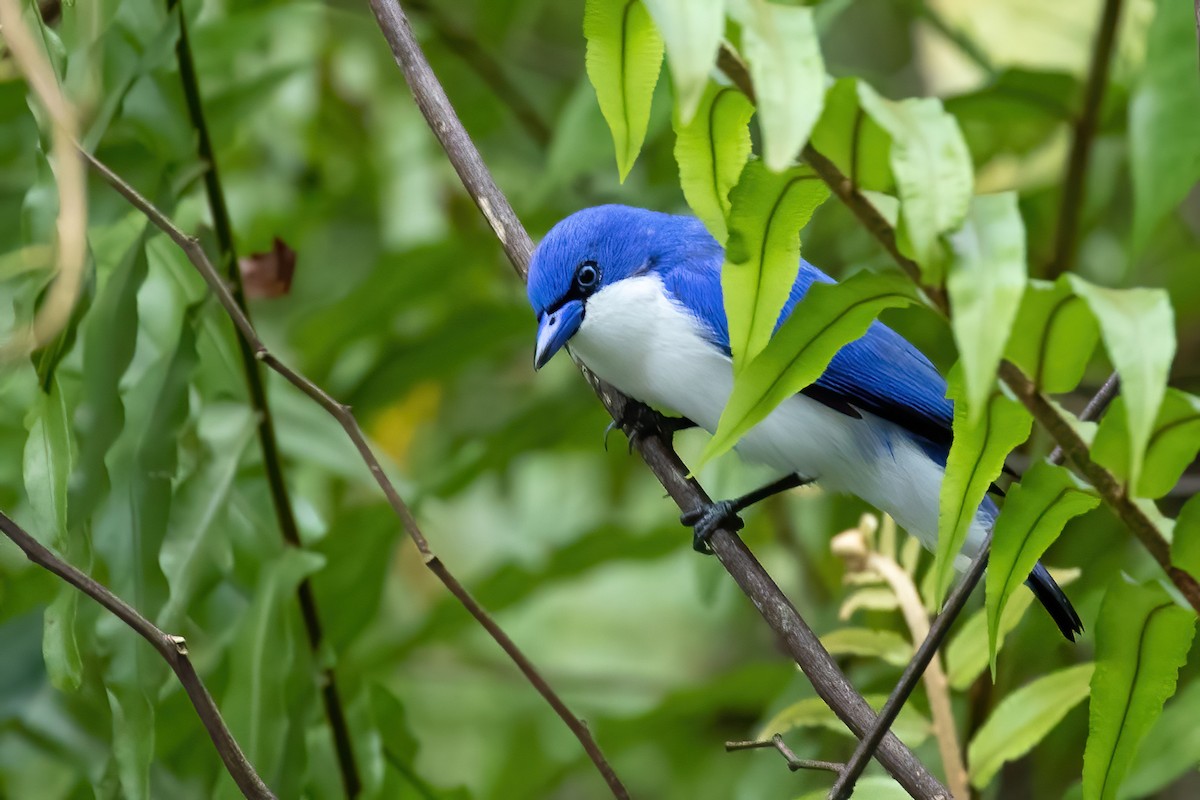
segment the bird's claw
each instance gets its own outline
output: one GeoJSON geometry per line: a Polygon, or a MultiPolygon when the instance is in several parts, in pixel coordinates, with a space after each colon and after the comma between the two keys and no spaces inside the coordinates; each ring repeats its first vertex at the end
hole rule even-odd
{"type": "Polygon", "coordinates": [[[627,435],[630,454],[638,440],[648,436],[657,436],[667,443],[671,444],[674,433],[695,426],[692,421],[683,417],[666,417],[643,403],[633,400],[628,400],[623,409],[620,419],[611,421],[604,431],[604,445],[606,452],[608,436],[614,429],[621,428],[627,435]]]}
{"type": "Polygon", "coordinates": [[[740,530],[744,527],[744,522],[736,512],[734,502],[729,499],[710,503],[682,513],[680,517],[681,524],[693,528],[693,549],[700,553],[707,554],[713,553],[708,541],[717,530],[723,528],[732,532],[740,530]]]}

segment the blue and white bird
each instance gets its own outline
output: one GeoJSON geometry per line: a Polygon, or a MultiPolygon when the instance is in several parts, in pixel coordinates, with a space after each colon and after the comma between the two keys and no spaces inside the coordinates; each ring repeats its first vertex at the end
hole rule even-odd
{"type": "MultiPolygon", "coordinates": [[[[528,297],[538,320],[535,367],[539,368],[564,347],[597,375],[632,398],[656,409],[669,409],[711,433],[715,431],[733,385],[730,345],[721,287],[722,248],[698,219],[617,205],[584,209],[557,223],[537,248],[528,275],[528,297]]],[[[744,460],[769,465],[784,477],[759,491],[682,517],[695,526],[698,548],[719,524],[740,525],[735,512],[772,493],[814,480],[830,492],[849,492],[888,514],[932,551],[936,546],[940,489],[952,437],[953,404],[946,398],[946,382],[931,362],[906,339],[877,321],[864,336],[842,348],[815,383],[784,402],[740,440],[735,449],[744,460]]],[[[1026,582],[1065,636],[1073,641],[1083,626],[1066,596],[1039,562],[1026,582]]],[[[989,497],[979,507],[956,567],[962,570],[977,551],[998,509],[989,497]]],[[[779,317],[782,324],[813,282],[830,282],[829,276],[802,260],[798,276],[779,317]]]]}

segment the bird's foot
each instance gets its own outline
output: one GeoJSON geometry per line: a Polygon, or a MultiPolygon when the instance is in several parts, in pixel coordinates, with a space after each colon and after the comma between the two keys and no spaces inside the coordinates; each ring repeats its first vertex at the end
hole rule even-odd
{"type": "Polygon", "coordinates": [[[630,453],[638,440],[650,436],[657,436],[670,446],[675,432],[695,427],[695,423],[684,417],[668,417],[640,402],[631,399],[626,402],[620,419],[609,423],[604,432],[604,446],[607,451],[608,436],[615,429],[620,428],[627,434],[630,453]]]}
{"type": "Polygon", "coordinates": [[[709,503],[698,508],[683,513],[680,517],[681,524],[693,528],[693,549],[700,553],[707,554],[713,553],[708,541],[717,530],[723,528],[732,532],[740,530],[744,527],[744,521],[738,516],[736,500],[723,500],[709,503]]]}

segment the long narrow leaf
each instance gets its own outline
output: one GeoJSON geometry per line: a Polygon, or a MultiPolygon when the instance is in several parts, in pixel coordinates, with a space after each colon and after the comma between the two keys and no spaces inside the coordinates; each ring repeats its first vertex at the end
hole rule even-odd
{"type": "Polygon", "coordinates": [[[728,235],[727,218],[730,212],[729,193],[738,181],[751,152],[749,121],[754,112],[754,107],[745,96],[733,88],[710,84],[691,123],[684,125],[676,116],[675,123],[676,135],[675,156],[679,166],[681,187],[691,209],[720,243],[725,244],[728,235]]]}

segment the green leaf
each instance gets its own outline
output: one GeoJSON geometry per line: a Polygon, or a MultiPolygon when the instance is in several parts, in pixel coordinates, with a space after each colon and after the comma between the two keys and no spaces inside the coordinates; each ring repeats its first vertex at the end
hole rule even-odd
{"type": "Polygon", "coordinates": [[[1088,736],[1083,765],[1083,793],[1086,800],[1109,800],[1116,798],[1121,784],[1132,763],[1142,739],[1160,716],[1165,701],[1174,693],[1179,669],[1184,664],[1193,639],[1196,619],[1195,614],[1178,606],[1159,587],[1147,588],[1118,581],[1106,593],[1096,626],[1096,670],[1091,683],[1091,705],[1088,736]]]}
{"type": "Polygon", "coordinates": [[[665,42],[669,68],[673,79],[680,118],[684,124],[690,123],[700,102],[724,32],[725,20],[723,0],[645,0],[646,5],[665,42]]]}
{"type": "Polygon", "coordinates": [[[901,274],[861,272],[838,284],[817,283],[813,285],[760,355],[736,376],[731,396],[721,416],[717,431],[704,450],[700,461],[708,461],[726,452],[748,431],[781,403],[817,379],[841,347],[864,334],[871,323],[883,309],[908,305],[917,301],[912,283],[901,274]]]}
{"type": "Polygon", "coordinates": [[[1109,289],[1094,285],[1074,274],[1070,278],[1074,291],[1086,301],[1099,322],[1102,337],[1113,365],[1121,379],[1121,395],[1125,400],[1128,436],[1131,458],[1127,477],[1131,485],[1138,486],[1145,453],[1164,394],[1175,349],[1174,315],[1167,292],[1157,289],[1109,289]]]}
{"type": "Polygon", "coordinates": [[[1045,675],[1007,695],[995,709],[968,745],[968,759],[971,784],[980,789],[986,787],[1005,762],[1014,760],[1029,752],[1077,705],[1088,696],[1094,664],[1081,664],[1045,675]]]}
{"type": "MultiPolygon", "coordinates": [[[[988,666],[988,623],[986,609],[980,609],[959,626],[959,630],[946,647],[946,670],[950,686],[957,691],[966,691],[988,666]]],[[[1019,623],[1035,599],[1031,592],[1019,592],[1014,595],[1006,605],[1002,613],[997,638],[997,651],[1001,650],[1005,638],[1019,623]]]]}
{"type": "Polygon", "coordinates": [[[1185,570],[1195,578],[1200,579],[1200,495],[1194,495],[1184,504],[1175,521],[1174,534],[1171,546],[1171,563],[1185,570]]]}
{"type": "Polygon", "coordinates": [[[1200,682],[1193,680],[1181,689],[1177,695],[1166,704],[1162,714],[1143,740],[1136,762],[1122,786],[1119,796],[1123,798],[1147,797],[1153,795],[1196,767],[1200,760],[1200,726],[1195,725],[1200,712],[1200,682]]]}
{"type": "Polygon", "coordinates": [[[985,410],[976,423],[972,423],[962,395],[961,381],[952,379],[950,383],[950,395],[955,401],[953,425],[953,439],[940,492],[938,542],[934,568],[936,606],[940,607],[952,580],[955,568],[964,569],[968,559],[960,553],[978,509],[990,485],[999,475],[1008,454],[1028,437],[1032,426],[1032,418],[1022,404],[1001,392],[995,393],[988,399],[985,410]]]}
{"type": "MultiPolygon", "coordinates": [[[[809,697],[791,704],[770,718],[759,730],[758,738],[768,738],[777,733],[785,733],[794,729],[818,727],[850,737],[852,733],[820,697],[809,697]]],[[[909,747],[918,747],[931,735],[931,722],[910,705],[906,705],[901,710],[891,730],[909,747]]],[[[886,695],[864,695],[865,699],[872,709],[878,710],[886,701],[886,695]]]]}
{"type": "Polygon", "coordinates": [[[770,170],[780,172],[790,167],[807,140],[821,113],[825,95],[825,73],[812,8],[799,6],[786,6],[760,0],[737,0],[730,3],[731,14],[742,27],[742,48],[754,86],[758,117],[763,136],[763,161],[770,170]]]}
{"type": "Polygon", "coordinates": [[[1040,390],[1053,394],[1069,392],[1076,388],[1083,376],[1099,338],[1099,327],[1086,302],[1075,293],[1065,275],[1053,283],[1033,279],[1027,284],[1013,328],[1019,335],[1009,337],[1005,355],[1026,373],[1040,390]]]}
{"type": "Polygon", "coordinates": [[[257,430],[257,419],[248,407],[214,403],[201,419],[199,432],[204,445],[199,466],[177,489],[171,506],[168,532],[157,557],[171,594],[159,617],[160,627],[169,630],[176,628],[198,592],[212,581],[224,565],[226,570],[232,558],[229,539],[223,535],[222,526],[235,476],[243,453],[257,430]]]}
{"type": "MultiPolygon", "coordinates": [[[[895,184],[889,164],[891,141],[888,134],[862,107],[859,100],[858,80],[854,78],[840,78],[830,87],[826,94],[823,112],[812,132],[811,141],[821,153],[835,163],[844,174],[865,191],[877,193],[893,191],[895,184]]],[[[871,200],[879,207],[876,197],[871,200]]]]}
{"type": "Polygon", "coordinates": [[[764,349],[779,321],[780,313],[799,272],[801,246],[799,232],[808,222],[816,208],[829,196],[828,187],[807,167],[798,167],[783,173],[772,173],[758,160],[747,163],[731,195],[731,212],[728,220],[729,232],[721,278],[735,374],[739,372],[764,349]]]}
{"type": "Polygon", "coordinates": [[[737,183],[751,153],[749,122],[755,108],[744,95],[732,88],[710,83],[691,123],[684,126],[676,116],[674,123],[677,136],[674,152],[679,167],[681,187],[691,209],[719,243],[725,244],[728,233],[726,220],[730,212],[729,192],[737,183]]]}
{"type": "Polygon", "coordinates": [[[840,628],[819,637],[828,652],[834,655],[851,655],[875,657],[896,666],[905,666],[911,658],[913,650],[911,643],[899,634],[893,631],[862,628],[840,628]]]}
{"type": "MultiPolygon", "coordinates": [[[[1200,451],[1200,398],[1168,387],[1147,444],[1141,475],[1134,493],[1138,497],[1159,498],[1171,491],[1184,471],[1200,451]]],[[[1127,478],[1131,472],[1127,412],[1125,400],[1119,395],[1101,422],[1092,446],[1092,457],[1120,478],[1127,478]]]]}
{"type": "Polygon", "coordinates": [[[1138,252],[1146,245],[1163,217],[1179,205],[1200,178],[1200,115],[1194,112],[1200,105],[1200,79],[1196,66],[1196,22],[1187,3],[1161,1],[1147,38],[1145,66],[1129,104],[1129,142],[1134,201],[1133,250],[1138,252]]]}
{"type": "Polygon", "coordinates": [[[1018,591],[1040,557],[1057,538],[1068,521],[1096,507],[1100,501],[1094,490],[1079,481],[1066,469],[1042,460],[1027,470],[1018,484],[1008,493],[1003,510],[994,527],[992,549],[986,579],[986,601],[988,621],[990,663],[994,679],[1003,611],[1014,592],[1018,591]]]}
{"type": "MultiPolygon", "coordinates": [[[[873,800],[907,800],[912,796],[902,786],[893,779],[887,776],[865,776],[855,783],[855,791],[859,796],[873,800]]],[[[798,800],[825,800],[829,793],[828,789],[823,788],[802,794],[798,800]]]]}
{"type": "Polygon", "coordinates": [[[954,118],[945,112],[940,101],[933,98],[913,98],[897,102],[884,98],[865,83],[859,83],[859,98],[863,108],[891,137],[890,164],[897,183],[901,202],[901,219],[915,258],[927,283],[940,285],[944,276],[945,258],[939,240],[940,236],[958,228],[965,218],[973,191],[973,165],[962,134],[954,118]]]}
{"type": "Polygon", "coordinates": [[[1048,143],[1052,135],[1070,121],[1074,106],[1081,92],[1078,78],[1064,72],[1052,72],[1022,68],[1008,68],[999,73],[994,79],[969,93],[945,99],[945,108],[958,120],[976,165],[983,166],[998,156],[1029,154],[1048,143]]]}
{"type": "Polygon", "coordinates": [[[587,40],[586,70],[597,96],[598,103],[612,133],[621,181],[625,180],[639,154],[649,122],[652,99],[663,59],[663,42],[642,3],[637,0],[587,0],[584,13],[584,34],[587,40]]]}
{"type": "Polygon", "coordinates": [[[968,409],[973,413],[972,423],[976,423],[996,380],[996,371],[1010,335],[1026,282],[1025,232],[1015,192],[973,197],[963,227],[950,237],[953,254],[947,280],[947,288],[952,309],[951,325],[962,364],[968,409]]]}

